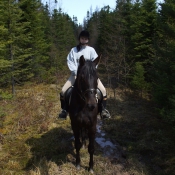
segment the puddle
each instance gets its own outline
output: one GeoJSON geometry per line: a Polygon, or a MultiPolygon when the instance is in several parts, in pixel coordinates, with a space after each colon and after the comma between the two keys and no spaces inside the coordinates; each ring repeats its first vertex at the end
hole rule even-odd
{"type": "Polygon", "coordinates": [[[112,158],[117,158],[117,160],[120,156],[118,148],[118,145],[111,142],[110,139],[106,138],[105,135],[106,135],[105,132],[104,132],[101,130],[102,122],[99,118],[98,120],[97,125],[97,132],[95,141],[97,142],[97,143],[101,148],[103,152],[104,156],[106,156],[112,158]]]}

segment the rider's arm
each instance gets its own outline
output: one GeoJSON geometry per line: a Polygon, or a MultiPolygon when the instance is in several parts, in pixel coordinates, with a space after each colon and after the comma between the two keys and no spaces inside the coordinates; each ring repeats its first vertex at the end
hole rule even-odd
{"type": "Polygon", "coordinates": [[[91,60],[94,61],[98,56],[94,48],[91,48],[91,60]]]}
{"type": "Polygon", "coordinates": [[[75,57],[74,59],[75,56],[72,48],[71,50],[67,57],[67,64],[69,68],[69,70],[70,70],[72,75],[76,76],[77,72],[77,66],[78,66],[75,57]]]}

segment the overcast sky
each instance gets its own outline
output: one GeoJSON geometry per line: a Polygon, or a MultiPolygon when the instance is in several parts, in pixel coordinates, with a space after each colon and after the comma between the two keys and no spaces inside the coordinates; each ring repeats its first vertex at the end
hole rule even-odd
{"type": "Polygon", "coordinates": [[[113,9],[114,9],[116,4],[116,0],[57,0],[58,3],[56,4],[54,4],[55,0],[42,0],[43,4],[44,3],[47,1],[48,4],[50,4],[50,6],[53,10],[53,8],[57,8],[61,7],[63,12],[67,13],[72,19],[73,17],[73,15],[77,17],[78,21],[78,23],[83,23],[83,19],[86,17],[87,13],[88,10],[89,12],[91,8],[93,13],[96,10],[97,6],[99,10],[103,7],[107,5],[108,5],[113,9]]]}

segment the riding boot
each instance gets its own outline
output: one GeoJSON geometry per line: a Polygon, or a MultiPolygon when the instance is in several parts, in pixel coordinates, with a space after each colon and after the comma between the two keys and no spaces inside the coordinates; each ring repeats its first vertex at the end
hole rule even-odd
{"type": "Polygon", "coordinates": [[[102,109],[100,114],[101,118],[102,119],[106,119],[111,118],[111,116],[109,112],[106,108],[106,104],[107,100],[105,97],[102,102],[102,106],[101,104],[102,109]]]}
{"type": "Polygon", "coordinates": [[[60,95],[60,99],[61,105],[62,110],[59,115],[59,118],[66,119],[68,112],[68,108],[64,99],[64,97],[61,93],[60,95]]]}

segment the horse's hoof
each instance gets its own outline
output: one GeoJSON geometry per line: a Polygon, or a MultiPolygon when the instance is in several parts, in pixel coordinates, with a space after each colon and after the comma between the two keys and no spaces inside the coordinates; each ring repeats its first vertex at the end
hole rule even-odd
{"type": "Polygon", "coordinates": [[[95,174],[94,173],[93,169],[89,169],[89,171],[91,174],[95,174]]]}
{"type": "Polygon", "coordinates": [[[80,165],[76,165],[77,170],[80,170],[80,165]]]}

